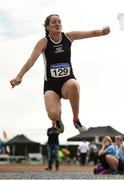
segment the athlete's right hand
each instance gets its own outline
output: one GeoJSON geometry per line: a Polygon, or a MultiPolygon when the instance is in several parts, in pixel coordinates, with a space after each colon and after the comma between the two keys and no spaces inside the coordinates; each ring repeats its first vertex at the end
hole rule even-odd
{"type": "Polygon", "coordinates": [[[11,80],[10,83],[13,89],[16,85],[17,86],[22,82],[22,78],[18,76],[17,77],[11,80]]]}

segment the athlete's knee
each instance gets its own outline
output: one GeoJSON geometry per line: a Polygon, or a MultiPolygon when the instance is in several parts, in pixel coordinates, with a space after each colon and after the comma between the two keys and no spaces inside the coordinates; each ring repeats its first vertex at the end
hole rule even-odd
{"type": "Polygon", "coordinates": [[[71,79],[68,83],[67,81],[67,85],[66,83],[62,90],[62,94],[65,99],[69,99],[71,97],[75,95],[73,94],[78,95],[79,95],[80,89],[79,83],[75,80],[73,80],[71,79]]]}
{"type": "Polygon", "coordinates": [[[60,119],[61,114],[61,110],[58,108],[52,108],[46,113],[48,113],[48,117],[52,120],[56,121],[60,119]]]}
{"type": "Polygon", "coordinates": [[[69,91],[73,93],[75,93],[73,92],[79,93],[80,90],[79,85],[76,81],[75,81],[71,82],[71,83],[68,88],[69,91]]]}

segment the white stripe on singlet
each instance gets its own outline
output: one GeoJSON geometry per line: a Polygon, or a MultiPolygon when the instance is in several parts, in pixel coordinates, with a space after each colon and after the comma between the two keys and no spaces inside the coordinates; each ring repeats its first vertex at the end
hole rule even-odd
{"type": "MultiPolygon", "coordinates": [[[[45,53],[44,54],[45,49],[47,49],[45,48],[43,52],[42,52],[44,63],[44,81],[47,80],[47,63],[45,53]]],[[[45,36],[46,42],[46,47],[47,47],[47,38],[45,36]]]]}
{"type": "Polygon", "coordinates": [[[47,63],[45,53],[43,51],[42,55],[43,53],[44,66],[44,80],[47,80],[47,63]]]}

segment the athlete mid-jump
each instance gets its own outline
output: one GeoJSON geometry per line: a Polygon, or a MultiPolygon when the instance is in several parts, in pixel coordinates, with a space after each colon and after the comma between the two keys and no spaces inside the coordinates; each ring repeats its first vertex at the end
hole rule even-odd
{"type": "Polygon", "coordinates": [[[47,17],[44,25],[46,33],[46,36],[38,41],[31,55],[20,71],[16,77],[10,81],[12,88],[21,83],[22,79],[25,74],[32,66],[39,57],[42,52],[43,56],[45,70],[44,81],[44,97],[46,109],[49,117],[52,121],[56,121],[56,126],[60,133],[63,133],[64,129],[64,126],[61,120],[61,98],[68,99],[71,105],[73,116],[73,122],[75,127],[81,132],[85,131],[85,127],[81,125],[81,123],[79,120],[79,105],[80,91],[79,84],[74,75],[71,63],[71,46],[73,41],[86,38],[95,37],[105,35],[107,35],[110,31],[109,27],[105,27],[100,30],[84,31],[74,31],[66,33],[62,32],[62,26],[60,17],[56,14],[52,14],[47,17]]]}

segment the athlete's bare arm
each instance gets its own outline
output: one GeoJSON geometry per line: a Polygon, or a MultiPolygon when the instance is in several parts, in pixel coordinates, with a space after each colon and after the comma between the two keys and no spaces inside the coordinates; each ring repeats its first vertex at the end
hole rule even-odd
{"type": "Polygon", "coordinates": [[[81,39],[87,38],[100,36],[105,35],[106,35],[110,32],[110,28],[107,26],[105,27],[100,30],[85,31],[74,31],[66,33],[66,34],[69,38],[71,41],[81,39]]]}
{"type": "Polygon", "coordinates": [[[18,85],[22,82],[22,78],[25,74],[33,65],[36,61],[45,48],[46,46],[46,39],[44,38],[40,40],[39,40],[33,50],[31,55],[20,71],[16,77],[17,78],[12,79],[10,82],[10,83],[13,89],[16,85],[18,85]]]}

